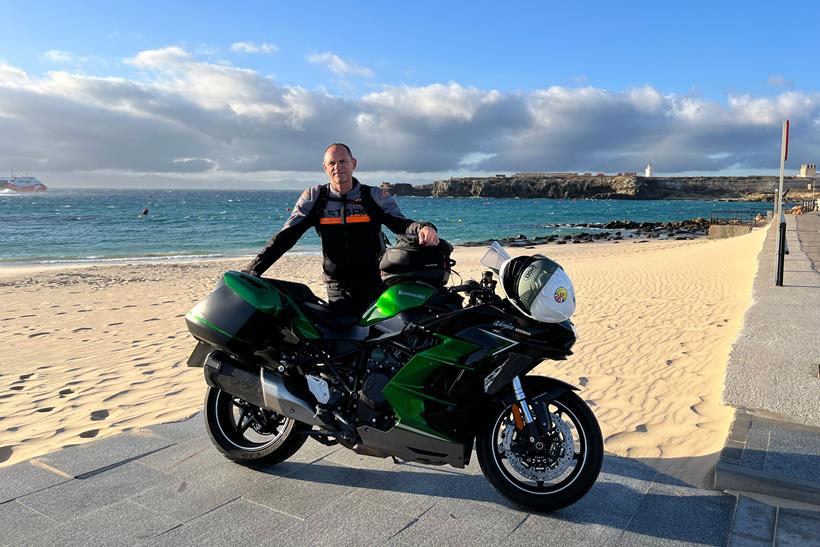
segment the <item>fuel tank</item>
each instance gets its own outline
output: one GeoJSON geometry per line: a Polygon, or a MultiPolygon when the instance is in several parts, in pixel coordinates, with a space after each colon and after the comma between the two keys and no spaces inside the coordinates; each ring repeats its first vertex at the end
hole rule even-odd
{"type": "Polygon", "coordinates": [[[390,318],[410,309],[422,306],[438,291],[430,286],[410,282],[397,284],[386,289],[378,299],[364,314],[360,324],[364,326],[369,326],[382,320],[390,318]]]}

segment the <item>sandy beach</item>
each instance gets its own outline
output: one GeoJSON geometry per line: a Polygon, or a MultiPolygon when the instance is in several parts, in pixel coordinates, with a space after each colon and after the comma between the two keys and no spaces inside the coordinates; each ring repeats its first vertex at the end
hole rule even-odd
{"type": "MultiPolygon", "coordinates": [[[[690,483],[702,485],[711,466],[706,465],[722,448],[733,412],[720,401],[728,354],[750,301],[751,285],[765,232],[758,230],[748,236],[723,240],[624,242],[617,244],[551,245],[514,250],[512,254],[542,252],[562,264],[574,282],[579,306],[574,319],[580,334],[574,356],[565,362],[541,364],[535,372],[558,377],[578,386],[600,421],[608,453],[645,459],[690,483]]],[[[0,468],[68,446],[153,424],[177,420],[199,411],[205,386],[199,369],[188,369],[184,363],[194,344],[182,320],[187,310],[208,293],[223,270],[241,267],[245,259],[181,263],[0,269],[0,340],[4,349],[0,362],[0,468]]],[[[286,256],[266,274],[307,284],[324,297],[319,256],[286,256]]],[[[454,256],[463,279],[480,276],[479,260],[484,249],[458,248],[454,256]]]]}

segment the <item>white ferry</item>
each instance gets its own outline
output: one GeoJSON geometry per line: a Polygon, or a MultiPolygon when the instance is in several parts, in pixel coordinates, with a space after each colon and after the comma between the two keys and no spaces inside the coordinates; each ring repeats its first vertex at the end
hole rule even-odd
{"type": "Polygon", "coordinates": [[[0,190],[6,189],[17,192],[42,192],[47,190],[47,188],[40,180],[35,177],[25,176],[11,176],[11,178],[0,178],[0,190]]]}

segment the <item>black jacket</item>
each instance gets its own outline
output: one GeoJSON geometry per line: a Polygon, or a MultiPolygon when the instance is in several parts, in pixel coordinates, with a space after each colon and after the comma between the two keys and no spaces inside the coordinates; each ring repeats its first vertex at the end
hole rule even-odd
{"type": "Polygon", "coordinates": [[[305,190],[297,202],[290,217],[279,232],[271,238],[259,254],[251,262],[245,269],[259,276],[294,245],[309,228],[314,227],[321,238],[325,279],[344,285],[367,285],[380,282],[378,263],[384,249],[382,225],[397,234],[416,234],[424,226],[435,226],[426,222],[416,222],[403,216],[394,200],[387,191],[363,185],[354,177],[352,190],[343,196],[336,192],[328,185],[317,185],[305,190]]]}

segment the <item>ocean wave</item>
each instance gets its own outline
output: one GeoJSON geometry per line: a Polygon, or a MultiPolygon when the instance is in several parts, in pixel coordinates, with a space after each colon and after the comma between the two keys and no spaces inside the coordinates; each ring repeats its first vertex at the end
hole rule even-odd
{"type": "MultiPolygon", "coordinates": [[[[160,262],[177,262],[193,260],[201,260],[231,258],[241,259],[253,253],[237,254],[207,253],[209,254],[178,254],[135,256],[120,256],[88,255],[80,257],[62,257],[48,258],[24,257],[0,258],[0,266],[61,265],[97,263],[116,264],[160,262]]],[[[289,251],[287,255],[306,256],[321,256],[321,251],[289,251]]]]}
{"type": "Polygon", "coordinates": [[[133,256],[121,257],[110,257],[91,255],[80,257],[66,257],[39,259],[35,258],[0,258],[0,264],[7,265],[29,265],[38,264],[42,265],[65,264],[102,263],[115,263],[181,261],[188,260],[206,259],[227,258],[225,254],[175,254],[173,255],[133,256]]]}

